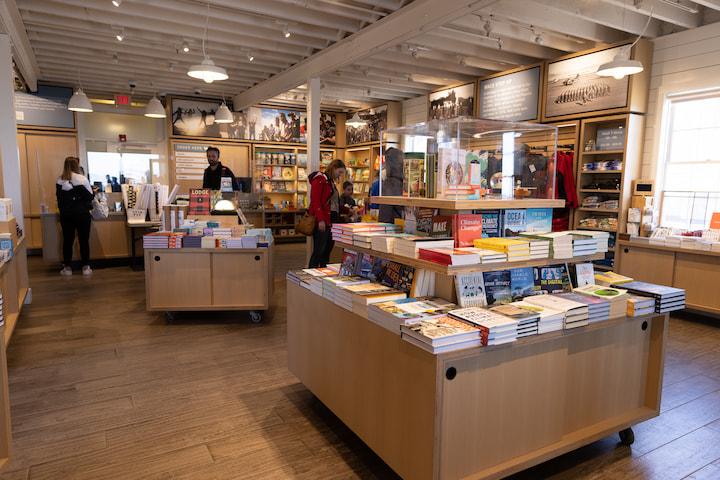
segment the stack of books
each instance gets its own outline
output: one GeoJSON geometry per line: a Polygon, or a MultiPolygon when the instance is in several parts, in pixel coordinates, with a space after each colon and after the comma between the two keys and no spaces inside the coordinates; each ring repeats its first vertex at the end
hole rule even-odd
{"type": "Polygon", "coordinates": [[[610,303],[610,307],[609,318],[618,318],[626,316],[627,306],[627,290],[611,287],[595,285],[587,285],[573,289],[576,294],[577,293],[605,300],[610,303]]]}
{"type": "Polygon", "coordinates": [[[202,235],[186,235],[183,239],[183,248],[201,248],[202,244],[202,235]]]}
{"type": "Polygon", "coordinates": [[[600,298],[590,295],[583,295],[579,293],[562,293],[558,295],[562,298],[584,304],[588,306],[588,323],[594,323],[607,320],[610,318],[610,302],[600,298]]]}
{"type": "Polygon", "coordinates": [[[517,338],[522,338],[528,336],[537,335],[539,332],[539,325],[540,315],[537,311],[513,304],[507,304],[489,308],[489,310],[500,314],[517,321],[517,338]]]}
{"type": "Polygon", "coordinates": [[[438,238],[415,236],[409,236],[405,237],[400,237],[395,239],[393,250],[393,254],[414,258],[419,258],[419,250],[422,248],[428,249],[435,248],[454,248],[454,239],[450,238],[438,238]]]}
{"type": "Polygon", "coordinates": [[[655,302],[654,298],[633,295],[629,295],[627,302],[627,317],[636,317],[653,313],[655,310],[655,302]]]}
{"type": "Polygon", "coordinates": [[[376,236],[371,237],[371,245],[372,249],[382,252],[389,253],[393,253],[395,241],[399,238],[407,237],[411,237],[412,235],[401,233],[391,233],[393,234],[388,234],[376,236]]]}
{"type": "Polygon", "coordinates": [[[323,284],[322,279],[329,276],[334,276],[338,273],[325,268],[316,268],[314,269],[306,269],[302,270],[302,275],[298,275],[300,282],[300,286],[309,290],[319,296],[322,296],[323,290],[323,284]]]}
{"type": "Polygon", "coordinates": [[[530,243],[526,241],[508,238],[482,238],[480,239],[475,239],[473,243],[476,248],[486,249],[498,251],[506,254],[508,263],[509,262],[530,260],[530,243]]]}
{"type": "Polygon", "coordinates": [[[595,282],[596,285],[605,286],[609,286],[616,285],[621,286],[625,283],[632,282],[634,279],[609,271],[603,272],[598,272],[594,274],[595,282]]]}
{"type": "Polygon", "coordinates": [[[165,249],[169,248],[169,243],[172,236],[178,237],[181,234],[174,234],[170,232],[153,232],[143,236],[143,248],[146,249],[153,249],[151,248],[160,249],[158,248],[165,249]]]}
{"type": "Polygon", "coordinates": [[[550,253],[552,258],[557,259],[568,259],[573,257],[573,250],[572,237],[566,232],[555,232],[541,233],[523,232],[518,235],[527,238],[535,238],[550,241],[550,253]]]}
{"type": "Polygon", "coordinates": [[[408,296],[403,292],[381,284],[367,282],[369,283],[359,283],[341,286],[335,291],[334,300],[336,304],[361,316],[367,318],[367,308],[369,304],[395,300],[404,299],[408,296]]]}
{"type": "Polygon", "coordinates": [[[573,235],[593,238],[596,242],[597,252],[600,253],[605,253],[609,251],[609,245],[608,247],[610,233],[606,232],[600,231],[576,230],[568,232],[573,235]]]}
{"type": "Polygon", "coordinates": [[[550,241],[545,239],[533,238],[526,238],[525,240],[529,241],[530,245],[530,259],[541,259],[550,257],[550,241]]]}
{"type": "Polygon", "coordinates": [[[570,329],[588,325],[588,305],[563,298],[558,295],[539,295],[535,296],[527,297],[523,300],[529,303],[563,312],[564,314],[563,329],[570,329]]]}
{"type": "Polygon", "coordinates": [[[419,248],[419,258],[444,265],[455,266],[481,264],[481,258],[477,252],[470,251],[466,248],[419,248]]]}
{"type": "Polygon", "coordinates": [[[597,247],[598,243],[594,238],[581,235],[570,235],[572,239],[573,252],[573,256],[577,257],[579,256],[592,255],[597,253],[597,247]]]}
{"type": "Polygon", "coordinates": [[[476,252],[480,257],[481,264],[502,263],[507,262],[507,256],[505,253],[493,250],[484,249],[472,247],[465,247],[469,250],[476,252]]]}
{"type": "Polygon", "coordinates": [[[528,310],[537,312],[539,315],[538,334],[542,334],[562,330],[564,321],[565,315],[562,311],[534,304],[521,300],[522,301],[513,302],[511,305],[528,310]]]}
{"type": "Polygon", "coordinates": [[[480,332],[479,328],[462,321],[443,315],[407,325],[401,325],[401,337],[410,343],[431,353],[440,353],[478,346],[481,344],[480,332]]]}
{"type": "Polygon", "coordinates": [[[346,286],[370,283],[369,279],[356,276],[344,276],[339,275],[335,276],[327,276],[322,278],[322,296],[333,303],[337,303],[336,298],[341,286],[346,286]]]}
{"type": "Polygon", "coordinates": [[[518,324],[517,320],[496,313],[489,310],[476,307],[470,307],[450,311],[449,315],[453,318],[463,321],[475,326],[480,329],[481,344],[484,346],[493,345],[498,345],[513,342],[517,340],[518,330],[518,324]]]}
{"type": "Polygon", "coordinates": [[[399,334],[401,325],[407,325],[447,314],[451,310],[457,308],[456,305],[439,298],[427,297],[422,297],[418,298],[409,298],[376,303],[369,305],[367,310],[368,320],[394,333],[399,334]]]}
{"type": "Polygon", "coordinates": [[[685,290],[676,288],[652,284],[645,282],[634,281],[621,284],[622,288],[633,294],[642,296],[655,298],[655,312],[660,313],[665,313],[673,311],[681,310],[685,308],[685,290]]]}
{"type": "Polygon", "coordinates": [[[346,223],[344,224],[333,224],[331,228],[331,232],[333,240],[349,244],[353,244],[353,235],[357,233],[366,233],[375,232],[384,233],[389,231],[396,231],[394,226],[390,224],[378,223],[346,223]],[[387,229],[392,228],[392,230],[387,229]]]}
{"type": "Polygon", "coordinates": [[[358,233],[353,233],[352,238],[352,245],[360,247],[370,249],[372,248],[372,241],[373,237],[386,235],[386,232],[360,232],[358,233]]]}

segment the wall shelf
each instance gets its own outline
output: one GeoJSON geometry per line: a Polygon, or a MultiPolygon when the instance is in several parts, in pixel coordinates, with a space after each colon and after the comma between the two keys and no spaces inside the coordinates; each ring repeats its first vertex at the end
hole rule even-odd
{"type": "Polygon", "coordinates": [[[608,154],[617,155],[621,155],[625,153],[625,151],[623,150],[595,150],[593,151],[583,151],[582,150],[581,155],[604,155],[608,154]]]}
{"type": "Polygon", "coordinates": [[[579,191],[583,193],[603,193],[620,194],[621,192],[620,190],[604,189],[580,189],[579,191]]]}
{"type": "Polygon", "coordinates": [[[391,196],[373,196],[370,203],[385,205],[410,206],[443,209],[448,210],[484,210],[507,209],[540,208],[563,208],[565,205],[565,200],[561,199],[524,199],[506,200],[496,199],[478,200],[425,198],[413,197],[391,196]]]}
{"type": "Polygon", "coordinates": [[[616,214],[618,213],[618,209],[611,209],[593,208],[589,208],[581,207],[576,209],[579,211],[589,212],[596,213],[609,213],[616,214]]]}

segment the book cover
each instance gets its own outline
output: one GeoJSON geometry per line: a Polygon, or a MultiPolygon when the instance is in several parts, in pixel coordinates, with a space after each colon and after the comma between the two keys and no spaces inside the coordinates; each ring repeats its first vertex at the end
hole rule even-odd
{"type": "Polygon", "coordinates": [[[373,257],[373,261],[371,271],[368,275],[368,278],[372,281],[377,282],[381,281],[385,274],[386,269],[388,264],[392,262],[389,260],[379,257],[373,257]]]}
{"type": "Polygon", "coordinates": [[[511,286],[511,296],[513,301],[519,300],[525,297],[536,294],[539,289],[535,284],[534,274],[532,266],[525,268],[516,268],[510,270],[511,286]]]}
{"type": "Polygon", "coordinates": [[[456,247],[462,247],[473,246],[473,242],[474,240],[482,237],[482,215],[478,214],[457,214],[453,216],[454,223],[453,230],[456,247]]]}
{"type": "Polygon", "coordinates": [[[570,282],[567,270],[565,264],[541,267],[534,267],[535,285],[541,290],[548,293],[557,293],[566,291],[570,291],[570,282]]]}
{"type": "Polygon", "coordinates": [[[357,270],[357,274],[363,277],[369,277],[372,272],[373,263],[374,261],[374,257],[368,253],[364,253],[358,256],[359,261],[357,270]]]}
{"type": "Polygon", "coordinates": [[[408,292],[412,289],[415,272],[414,267],[405,265],[395,262],[389,262],[386,267],[380,282],[383,284],[398,290],[408,292]]]}
{"type": "Polygon", "coordinates": [[[570,265],[572,284],[574,288],[582,287],[586,285],[591,285],[595,284],[595,277],[593,263],[579,263],[570,265]]]}
{"type": "Polygon", "coordinates": [[[526,209],[504,209],[503,224],[504,237],[516,236],[521,232],[526,231],[526,209]]]}
{"type": "Polygon", "coordinates": [[[432,217],[432,222],[430,236],[440,238],[453,237],[453,217],[449,215],[436,215],[432,217]]]}
{"type": "Polygon", "coordinates": [[[458,305],[462,307],[481,306],[487,305],[483,276],[482,272],[473,272],[465,274],[459,274],[455,276],[455,282],[458,305]]]}
{"type": "Polygon", "coordinates": [[[356,252],[349,250],[345,250],[343,254],[341,264],[340,271],[340,275],[344,276],[348,276],[355,275],[357,267],[358,258],[358,254],[356,252]]]}
{"type": "Polygon", "coordinates": [[[204,215],[210,215],[211,208],[210,207],[210,202],[211,194],[210,189],[190,189],[189,198],[188,215],[195,215],[199,216],[204,215]]]}
{"type": "Polygon", "coordinates": [[[482,219],[482,238],[493,238],[502,236],[502,216],[500,210],[489,210],[480,212],[482,219]]]}
{"type": "Polygon", "coordinates": [[[511,287],[511,275],[509,270],[502,270],[500,271],[483,272],[483,277],[486,300],[488,305],[503,304],[512,302],[511,287]]]}
{"type": "Polygon", "coordinates": [[[538,232],[543,233],[552,231],[552,208],[530,208],[526,210],[525,221],[525,232],[538,232]]]}
{"type": "Polygon", "coordinates": [[[415,214],[416,222],[416,230],[419,235],[431,236],[433,231],[433,220],[435,215],[437,211],[431,208],[418,208],[415,214]]]}
{"type": "Polygon", "coordinates": [[[676,288],[658,285],[645,282],[634,281],[620,284],[622,288],[632,292],[641,293],[646,293],[658,298],[685,295],[685,290],[676,288]]]}

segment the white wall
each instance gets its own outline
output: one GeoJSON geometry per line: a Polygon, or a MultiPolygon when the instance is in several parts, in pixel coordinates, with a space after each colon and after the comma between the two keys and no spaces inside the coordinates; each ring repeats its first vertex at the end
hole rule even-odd
{"type": "Polygon", "coordinates": [[[14,87],[10,40],[9,36],[5,34],[0,34],[0,157],[2,161],[2,179],[4,196],[12,199],[14,212],[18,224],[23,226],[23,212],[20,167],[17,139],[17,129],[15,116],[14,87]]]}
{"type": "Polygon", "coordinates": [[[422,96],[406,100],[402,102],[402,125],[408,125],[427,121],[428,104],[427,103],[427,95],[422,96]]]}
{"type": "Polygon", "coordinates": [[[654,49],[644,147],[643,152],[642,179],[655,179],[657,172],[658,158],[660,154],[660,142],[663,104],[667,95],[674,93],[720,87],[720,22],[658,38],[654,42],[654,49]]]}

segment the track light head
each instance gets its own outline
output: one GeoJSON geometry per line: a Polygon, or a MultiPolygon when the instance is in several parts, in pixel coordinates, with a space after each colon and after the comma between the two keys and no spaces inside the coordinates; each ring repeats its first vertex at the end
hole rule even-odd
{"type": "Polygon", "coordinates": [[[253,54],[249,52],[247,54],[247,59],[249,62],[253,62],[255,58],[253,54]]]}
{"type": "Polygon", "coordinates": [[[290,38],[291,34],[290,30],[288,25],[284,25],[282,33],[283,33],[284,38],[290,38]]]}
{"type": "Polygon", "coordinates": [[[182,50],[184,53],[188,53],[190,52],[190,48],[188,42],[186,41],[184,41],[182,45],[182,50]]]}
{"type": "Polygon", "coordinates": [[[118,7],[120,7],[122,4],[122,0],[112,0],[111,2],[113,6],[118,7]]]}
{"type": "Polygon", "coordinates": [[[124,29],[121,28],[121,29],[115,32],[115,37],[118,42],[122,42],[123,41],[125,37],[124,33],[124,29]]]}

